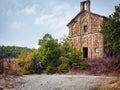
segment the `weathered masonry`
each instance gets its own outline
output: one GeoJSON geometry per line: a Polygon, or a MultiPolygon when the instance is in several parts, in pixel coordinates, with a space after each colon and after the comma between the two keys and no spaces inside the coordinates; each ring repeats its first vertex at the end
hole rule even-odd
{"type": "Polygon", "coordinates": [[[86,58],[102,58],[104,55],[104,42],[103,35],[99,32],[101,29],[101,24],[105,21],[106,17],[104,16],[99,15],[91,12],[90,9],[90,0],[88,0],[81,2],[80,5],[81,10],[80,11],[67,25],[69,29],[69,41],[71,46],[75,48],[80,48],[83,52],[83,57],[86,58]]]}

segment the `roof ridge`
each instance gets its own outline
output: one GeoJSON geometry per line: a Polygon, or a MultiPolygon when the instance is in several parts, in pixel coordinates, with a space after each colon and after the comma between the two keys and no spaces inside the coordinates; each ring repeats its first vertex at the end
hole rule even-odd
{"type": "Polygon", "coordinates": [[[89,12],[86,10],[82,11],[80,11],[71,21],[66,25],[69,26],[69,24],[73,22],[81,13],[86,12],[100,17],[107,18],[106,16],[101,15],[91,12],[89,12]]]}

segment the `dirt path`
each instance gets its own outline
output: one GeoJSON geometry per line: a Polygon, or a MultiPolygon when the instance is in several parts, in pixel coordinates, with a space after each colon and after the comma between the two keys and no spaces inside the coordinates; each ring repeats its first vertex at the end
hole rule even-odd
{"type": "Polygon", "coordinates": [[[17,80],[17,83],[14,89],[10,89],[13,90],[89,90],[94,87],[94,86],[103,82],[110,81],[112,79],[114,79],[114,77],[110,77],[98,76],[92,76],[76,75],[26,75],[22,77],[21,77],[15,80],[17,80]]]}

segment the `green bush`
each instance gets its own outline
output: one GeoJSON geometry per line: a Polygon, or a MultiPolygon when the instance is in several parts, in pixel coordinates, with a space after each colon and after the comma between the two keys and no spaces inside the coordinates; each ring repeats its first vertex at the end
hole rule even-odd
{"type": "Polygon", "coordinates": [[[89,64],[84,60],[80,60],[76,62],[74,59],[74,62],[72,64],[72,69],[76,69],[85,70],[88,68],[89,68],[89,64]]]}
{"type": "Polygon", "coordinates": [[[73,64],[72,62],[72,69],[77,69],[79,66],[79,64],[74,62],[73,64]]]}
{"type": "Polygon", "coordinates": [[[88,63],[84,62],[83,61],[80,65],[80,69],[82,70],[86,70],[90,65],[88,63]]]}
{"type": "Polygon", "coordinates": [[[65,73],[69,71],[69,67],[68,64],[63,64],[59,65],[58,69],[58,73],[65,73]]]}
{"type": "Polygon", "coordinates": [[[45,71],[46,74],[52,74],[56,73],[57,69],[55,66],[48,66],[45,71]]]}

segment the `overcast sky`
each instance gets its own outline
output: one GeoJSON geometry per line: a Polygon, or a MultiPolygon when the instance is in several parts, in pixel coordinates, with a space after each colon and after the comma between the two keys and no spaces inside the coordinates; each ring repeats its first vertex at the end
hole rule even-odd
{"type": "MultiPolygon", "coordinates": [[[[33,48],[34,46],[35,48],[38,47],[38,40],[42,38],[43,35],[47,33],[51,34],[54,38],[60,39],[64,35],[68,35],[68,29],[66,26],[66,25],[80,10],[80,2],[84,0],[0,0],[0,46],[3,45],[8,45],[13,46],[11,45],[27,47],[33,48]]],[[[119,4],[120,2],[120,0],[91,0],[91,11],[98,14],[106,16],[108,16],[114,12],[114,6],[119,4]]]]}

